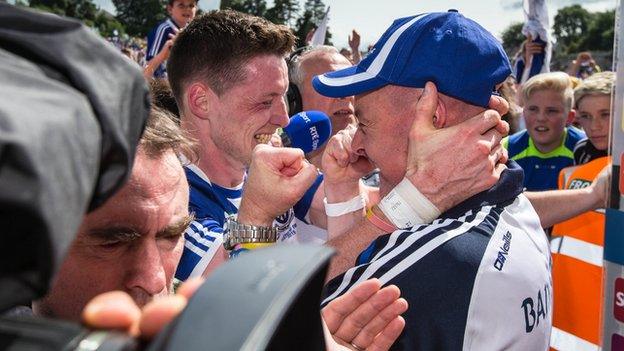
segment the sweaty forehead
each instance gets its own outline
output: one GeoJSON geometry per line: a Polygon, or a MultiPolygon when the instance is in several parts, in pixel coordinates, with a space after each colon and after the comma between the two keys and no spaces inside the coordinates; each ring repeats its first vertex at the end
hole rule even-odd
{"type": "Polygon", "coordinates": [[[104,227],[112,225],[129,227],[144,231],[169,225],[172,216],[185,216],[188,212],[188,187],[182,166],[173,152],[169,151],[159,157],[153,158],[140,151],[137,155],[130,180],[102,206],[86,216],[82,229],[88,229],[96,227],[104,227]]]}
{"type": "Polygon", "coordinates": [[[288,84],[288,73],[286,64],[284,59],[276,55],[264,55],[253,58],[242,67],[245,72],[245,79],[237,84],[232,89],[236,95],[243,91],[248,91],[255,94],[283,94],[288,84]]]}
{"type": "Polygon", "coordinates": [[[185,177],[182,165],[173,151],[169,149],[160,155],[154,156],[147,155],[140,147],[139,149],[130,178],[127,184],[120,190],[120,195],[125,197],[133,195],[138,195],[142,197],[156,197],[163,193],[169,192],[182,187],[185,182],[185,177]]]}

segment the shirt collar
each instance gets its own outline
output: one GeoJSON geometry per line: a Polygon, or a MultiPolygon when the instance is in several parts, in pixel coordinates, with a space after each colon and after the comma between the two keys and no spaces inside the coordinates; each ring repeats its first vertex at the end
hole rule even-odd
{"type": "Polygon", "coordinates": [[[524,173],[521,167],[514,161],[510,161],[506,164],[507,169],[503,171],[499,180],[494,186],[487,190],[477,194],[471,197],[454,207],[450,209],[441,215],[442,218],[448,217],[455,218],[460,216],[472,209],[478,208],[489,205],[494,205],[504,203],[512,200],[523,192],[523,183],[524,173]]]}

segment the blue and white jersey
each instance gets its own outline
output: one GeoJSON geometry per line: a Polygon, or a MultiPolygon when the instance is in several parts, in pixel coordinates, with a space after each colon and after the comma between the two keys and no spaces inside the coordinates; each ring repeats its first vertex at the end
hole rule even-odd
{"type": "MultiPolygon", "coordinates": [[[[194,213],[195,219],[184,232],[184,250],[176,272],[176,279],[182,281],[191,277],[200,276],[208,265],[223,242],[223,235],[226,219],[230,215],[237,214],[242,195],[243,183],[234,188],[225,188],[211,182],[202,170],[194,165],[187,165],[185,171],[190,188],[189,205],[189,212],[194,213]]],[[[310,207],[312,199],[322,180],[320,175],[315,182],[300,201],[289,211],[275,219],[273,225],[278,227],[278,241],[287,242],[310,241],[305,238],[299,238],[295,216],[301,220],[305,218],[310,207]]]]}
{"type": "Polygon", "coordinates": [[[395,284],[400,288],[402,297],[408,301],[410,309],[403,315],[407,325],[392,349],[401,350],[548,350],[552,318],[552,289],[549,245],[536,213],[527,198],[521,194],[523,187],[522,170],[511,160],[508,168],[494,187],[471,198],[445,213],[431,224],[418,226],[379,237],[358,258],[358,265],[329,282],[326,287],[324,304],[339,296],[356,284],[370,278],[379,278],[384,285],[395,284]]]}
{"type": "MultiPolygon", "coordinates": [[[[148,35],[148,41],[146,57],[146,62],[148,62],[160,52],[169,38],[169,34],[174,34],[179,28],[171,18],[168,18],[152,29],[148,35]]],[[[166,78],[166,60],[154,71],[154,78],[166,78]]]]}

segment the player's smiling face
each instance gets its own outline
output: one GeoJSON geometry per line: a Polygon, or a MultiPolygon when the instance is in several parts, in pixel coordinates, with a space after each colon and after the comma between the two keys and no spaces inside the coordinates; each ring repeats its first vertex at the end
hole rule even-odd
{"type": "Polygon", "coordinates": [[[251,59],[243,68],[246,73],[244,80],[235,84],[216,99],[212,107],[214,114],[210,121],[210,131],[212,142],[233,160],[244,165],[249,165],[252,152],[256,145],[268,143],[271,137],[277,128],[286,126],[289,122],[285,102],[283,98],[288,86],[288,78],[285,60],[281,57],[276,55],[262,55],[251,59]]]}

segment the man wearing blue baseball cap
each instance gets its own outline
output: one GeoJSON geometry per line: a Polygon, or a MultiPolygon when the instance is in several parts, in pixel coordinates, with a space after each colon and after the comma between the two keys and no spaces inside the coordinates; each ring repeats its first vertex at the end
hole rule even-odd
{"type": "MultiPolygon", "coordinates": [[[[376,276],[384,284],[397,284],[410,307],[404,315],[407,327],[393,348],[409,350],[477,350],[492,349],[543,350],[548,348],[552,316],[552,291],[548,242],[533,207],[522,193],[522,170],[512,161],[499,167],[500,179],[492,188],[442,210],[442,214],[431,202],[437,189],[414,188],[409,179],[420,172],[415,155],[428,127],[450,128],[485,110],[495,89],[511,72],[508,59],[498,41],[478,24],[455,11],[431,13],[396,20],[376,44],[372,52],[356,66],[315,77],[313,84],[318,93],[332,97],[355,95],[359,126],[350,146],[356,155],[368,160],[380,169],[380,195],[385,198],[367,214],[370,222],[392,234],[380,236],[358,257],[357,265],[328,283],[323,305],[343,294],[359,282],[376,276]],[[424,115],[434,119],[424,120],[424,115]]],[[[428,174],[440,183],[444,175],[428,174]]],[[[445,156],[451,162],[460,155],[449,154],[445,156]]],[[[466,132],[484,134],[480,129],[466,132]]],[[[326,181],[333,176],[326,171],[326,181]]]]}

